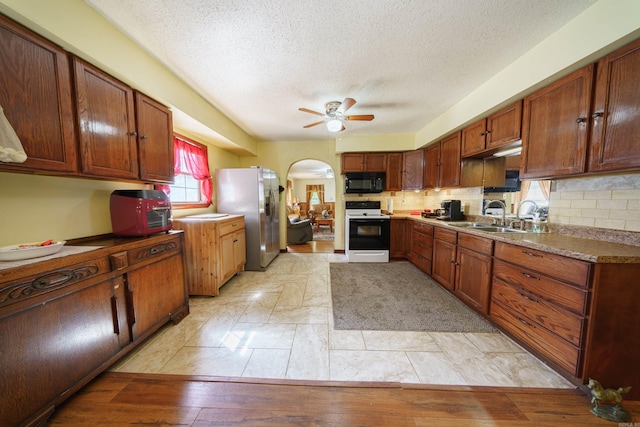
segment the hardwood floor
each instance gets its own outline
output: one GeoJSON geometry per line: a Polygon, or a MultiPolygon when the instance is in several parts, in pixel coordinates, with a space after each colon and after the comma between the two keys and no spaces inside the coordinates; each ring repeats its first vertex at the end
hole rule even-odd
{"type": "MultiPolygon", "coordinates": [[[[398,384],[302,382],[290,381],[266,382],[242,379],[118,373],[109,372],[100,376],[57,409],[48,424],[52,426],[103,426],[156,425],[209,426],[220,425],[281,426],[519,426],[611,426],[616,424],[591,415],[589,397],[576,390],[522,389],[476,387],[429,387],[398,384]]],[[[622,402],[626,410],[631,413],[633,422],[640,420],[640,402],[622,402]]]]}
{"type": "Polygon", "coordinates": [[[287,252],[296,253],[334,253],[334,241],[310,241],[304,244],[296,245],[287,245],[287,252]]]}

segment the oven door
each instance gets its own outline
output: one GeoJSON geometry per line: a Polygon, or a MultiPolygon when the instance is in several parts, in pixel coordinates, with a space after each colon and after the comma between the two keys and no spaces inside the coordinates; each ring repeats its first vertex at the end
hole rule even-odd
{"type": "Polygon", "coordinates": [[[389,250],[390,244],[390,220],[388,219],[349,218],[348,233],[348,244],[349,250],[389,250]]]}

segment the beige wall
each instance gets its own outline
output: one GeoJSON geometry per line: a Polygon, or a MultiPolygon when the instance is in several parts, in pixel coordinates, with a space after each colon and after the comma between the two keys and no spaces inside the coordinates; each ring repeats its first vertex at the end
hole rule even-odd
{"type": "MultiPolygon", "coordinates": [[[[281,185],[286,188],[286,179],[290,166],[300,160],[311,159],[323,161],[329,165],[336,173],[335,187],[336,201],[336,214],[334,248],[339,249],[344,249],[344,218],[342,198],[343,191],[342,182],[339,178],[340,164],[340,155],[336,153],[335,141],[319,140],[317,141],[293,141],[259,142],[258,147],[258,153],[256,157],[241,157],[240,162],[242,167],[261,166],[275,170],[279,177],[281,185]]],[[[286,222],[285,195],[283,191],[280,203],[280,223],[283,224],[280,228],[281,249],[286,247],[286,222]]]]}

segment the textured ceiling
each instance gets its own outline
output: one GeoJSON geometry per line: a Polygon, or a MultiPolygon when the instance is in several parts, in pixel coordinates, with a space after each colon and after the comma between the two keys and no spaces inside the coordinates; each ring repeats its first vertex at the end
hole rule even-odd
{"type": "Polygon", "coordinates": [[[357,101],[349,114],[375,114],[372,122],[347,122],[344,134],[414,134],[499,71],[593,4],[596,0],[374,0],[107,0],[85,0],[96,10],[173,71],[211,103],[257,140],[316,140],[336,137],[322,125],[305,130],[302,126],[319,120],[317,116],[298,111],[299,106],[323,113],[326,102],[352,97],[357,101]]]}

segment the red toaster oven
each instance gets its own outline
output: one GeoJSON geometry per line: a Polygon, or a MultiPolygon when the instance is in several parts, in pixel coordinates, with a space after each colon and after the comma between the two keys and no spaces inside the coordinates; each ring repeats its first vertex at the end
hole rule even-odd
{"type": "Polygon", "coordinates": [[[110,210],[113,234],[117,236],[144,236],[161,232],[165,232],[172,229],[171,216],[171,203],[168,196],[162,191],[158,190],[114,190],[110,197],[110,210]]]}

